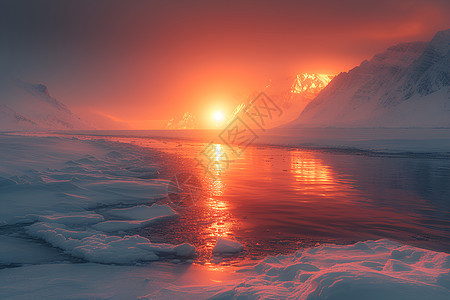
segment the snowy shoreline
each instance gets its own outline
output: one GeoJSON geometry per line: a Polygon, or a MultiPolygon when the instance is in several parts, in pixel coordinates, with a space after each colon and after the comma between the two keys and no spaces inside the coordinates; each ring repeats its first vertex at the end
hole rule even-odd
{"type": "Polygon", "coordinates": [[[48,299],[77,299],[84,298],[107,299],[207,299],[254,299],[258,298],[283,299],[394,299],[447,299],[450,294],[450,255],[403,245],[387,240],[360,242],[348,246],[325,245],[302,249],[291,255],[270,256],[249,266],[219,268],[198,265],[161,263],[143,266],[123,266],[91,263],[71,264],[65,262],[49,264],[38,264],[0,270],[0,297],[7,299],[43,298],[48,299]]]}
{"type": "MultiPolygon", "coordinates": [[[[280,146],[319,149],[362,151],[393,154],[398,153],[450,155],[450,128],[325,128],[278,128],[270,129],[265,132],[258,130],[254,130],[259,137],[251,144],[257,146],[265,145],[270,146],[280,146]]],[[[65,135],[83,135],[101,138],[103,136],[148,138],[205,142],[216,141],[221,131],[217,130],[101,130],[91,131],[86,130],[82,131],[54,131],[53,133],[65,135]]]]}
{"type": "MultiPolygon", "coordinates": [[[[169,206],[153,204],[156,200],[166,197],[168,181],[154,178],[159,166],[150,152],[143,154],[138,147],[99,140],[85,141],[67,138],[0,135],[0,264],[5,267],[0,270],[0,298],[12,299],[41,298],[49,299],[110,298],[117,299],[134,298],[149,299],[162,298],[183,299],[212,297],[216,299],[265,297],[273,298],[320,299],[347,299],[354,298],[377,299],[447,299],[450,294],[450,255],[400,244],[389,240],[367,241],[345,246],[325,245],[303,249],[289,255],[278,255],[237,267],[191,264],[196,249],[190,244],[173,245],[153,243],[148,239],[138,235],[128,236],[126,230],[148,225],[165,218],[176,218],[177,214],[169,206]],[[178,280],[177,274],[184,274],[183,280],[178,280]],[[166,262],[144,263],[162,259],[166,262]]],[[[239,244],[222,241],[216,252],[232,252],[243,250],[239,244]]]]}

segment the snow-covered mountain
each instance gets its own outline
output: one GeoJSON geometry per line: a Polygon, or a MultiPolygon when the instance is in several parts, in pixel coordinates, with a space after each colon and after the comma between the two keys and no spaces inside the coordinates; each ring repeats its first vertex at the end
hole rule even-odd
{"type": "Polygon", "coordinates": [[[298,118],[287,126],[325,127],[329,126],[340,127],[450,127],[450,29],[438,32],[430,42],[419,42],[403,43],[389,48],[384,52],[376,55],[369,61],[364,61],[358,66],[348,72],[341,73],[333,79],[303,111],[298,118]]]}
{"type": "Polygon", "coordinates": [[[295,80],[291,88],[291,93],[297,95],[302,95],[304,98],[311,99],[315,98],[321,90],[327,86],[334,76],[326,74],[321,74],[303,73],[297,75],[295,80]]]}
{"type": "Polygon", "coordinates": [[[307,105],[316,97],[319,92],[329,84],[334,75],[309,73],[300,73],[293,77],[287,77],[272,81],[270,83],[264,90],[281,109],[283,113],[276,123],[275,121],[272,125],[277,126],[290,122],[296,119],[307,105]]]}
{"type": "Polygon", "coordinates": [[[193,116],[190,112],[186,112],[180,117],[176,118],[172,118],[168,121],[166,125],[166,129],[195,129],[197,128],[196,119],[194,115],[193,116]]]}
{"type": "Polygon", "coordinates": [[[92,129],[77,116],[64,104],[51,96],[46,86],[42,84],[34,84],[18,80],[13,80],[10,84],[3,86],[0,96],[0,130],[43,130],[41,129],[65,130],[92,129]]]}

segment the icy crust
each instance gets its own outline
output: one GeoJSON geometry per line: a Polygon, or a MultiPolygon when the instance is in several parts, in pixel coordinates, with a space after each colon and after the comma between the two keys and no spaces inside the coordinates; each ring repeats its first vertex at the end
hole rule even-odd
{"type": "Polygon", "coordinates": [[[327,245],[301,250],[292,255],[280,255],[268,257],[258,263],[254,267],[237,269],[244,279],[210,287],[199,287],[169,288],[147,295],[145,299],[151,299],[155,296],[162,297],[169,295],[180,295],[184,292],[199,293],[216,292],[209,296],[213,299],[306,299],[310,300],[317,299],[412,299],[450,299],[450,254],[436,252],[403,245],[387,240],[377,240],[357,243],[345,246],[327,245]]]}
{"type": "MultiPolygon", "coordinates": [[[[191,265],[160,263],[143,266],[124,266],[87,263],[83,264],[45,264],[0,270],[0,298],[17,299],[37,298],[42,299],[227,299],[294,299],[313,300],[317,299],[340,300],[346,299],[395,300],[403,299],[414,300],[438,300],[449,299],[450,291],[450,255],[443,253],[402,245],[388,240],[376,240],[341,246],[326,245],[300,250],[293,254],[272,256],[256,262],[252,266],[240,267],[215,268],[195,264],[191,265]]],[[[46,233],[50,227],[36,224],[33,228],[41,227],[46,233]]],[[[71,233],[75,240],[79,243],[77,233],[71,233]]]]}
{"type": "Polygon", "coordinates": [[[185,257],[189,257],[195,255],[195,247],[188,244],[175,245],[152,243],[148,239],[138,235],[119,237],[121,236],[107,235],[94,230],[81,231],[69,230],[62,224],[38,222],[28,227],[27,231],[31,236],[42,239],[54,246],[62,249],[67,253],[91,262],[123,264],[130,264],[142,261],[151,261],[158,260],[160,256],[166,256],[171,255],[185,257]]]}
{"type": "Polygon", "coordinates": [[[237,253],[241,252],[244,248],[244,246],[240,243],[236,241],[227,239],[220,237],[219,237],[214,248],[213,248],[212,252],[216,254],[228,254],[237,253]]]}
{"type": "Polygon", "coordinates": [[[178,216],[178,215],[172,208],[167,205],[162,205],[154,204],[151,206],[141,205],[129,208],[108,210],[102,213],[115,219],[119,217],[119,220],[109,220],[93,225],[94,229],[106,232],[110,232],[128,230],[143,227],[162,220],[166,218],[178,216]]]}
{"type": "Polygon", "coordinates": [[[170,206],[164,205],[153,204],[152,206],[142,205],[137,206],[129,208],[119,209],[112,209],[104,212],[105,215],[111,216],[117,218],[129,219],[134,220],[146,220],[155,218],[175,216],[177,214],[170,206]]]}
{"type": "Polygon", "coordinates": [[[12,235],[2,235],[0,238],[0,265],[12,266],[17,265],[35,264],[42,263],[47,263],[55,261],[62,261],[68,258],[61,254],[59,250],[47,246],[35,241],[25,239],[12,235]]]}
{"type": "MultiPolygon", "coordinates": [[[[155,178],[158,173],[158,167],[145,161],[139,151],[122,144],[114,144],[99,140],[92,142],[55,138],[17,137],[8,136],[0,136],[0,144],[3,150],[0,159],[0,190],[1,196],[0,225],[10,225],[38,221],[58,222],[63,224],[80,222],[95,223],[102,220],[102,216],[92,214],[87,216],[85,212],[100,206],[121,204],[128,205],[133,205],[153,202],[157,199],[164,198],[167,194],[168,181],[155,178]]],[[[150,215],[144,219],[149,219],[154,216],[150,215]]],[[[143,210],[141,207],[134,210],[143,210]]],[[[144,210],[142,214],[148,213],[144,210]]]]}
{"type": "Polygon", "coordinates": [[[27,217],[39,221],[54,223],[57,223],[69,225],[71,224],[75,225],[86,224],[86,225],[91,224],[95,224],[104,220],[104,216],[94,213],[89,212],[81,212],[69,213],[71,212],[65,214],[57,213],[50,215],[32,215],[27,217]]]}
{"type": "MultiPolygon", "coordinates": [[[[73,256],[100,263],[132,264],[141,261],[152,261],[164,256],[174,256],[189,257],[195,255],[195,248],[187,244],[180,245],[154,244],[147,239],[137,235],[127,236],[124,231],[150,225],[169,217],[174,217],[178,214],[168,206],[152,203],[167,196],[167,181],[154,178],[158,175],[158,166],[148,162],[138,148],[124,144],[108,142],[102,140],[90,141],[82,141],[71,139],[43,137],[41,138],[0,135],[0,145],[5,146],[0,157],[0,226],[27,226],[26,232],[33,238],[41,239],[73,256]]],[[[11,241],[17,245],[32,242],[25,236],[15,239],[0,235],[0,240],[11,241]]],[[[4,259],[0,259],[0,263],[6,265],[20,263],[10,255],[4,259]]]]}

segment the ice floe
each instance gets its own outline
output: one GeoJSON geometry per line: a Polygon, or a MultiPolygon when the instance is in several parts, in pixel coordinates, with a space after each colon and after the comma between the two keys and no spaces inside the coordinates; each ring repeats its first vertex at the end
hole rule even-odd
{"type": "MultiPolygon", "coordinates": [[[[167,181],[153,178],[158,174],[158,168],[156,164],[145,163],[143,157],[138,148],[119,143],[110,143],[101,140],[89,141],[50,137],[25,137],[0,135],[0,144],[5,146],[5,150],[13,149],[1,157],[0,178],[1,205],[0,216],[0,226],[26,226],[26,232],[33,238],[41,239],[71,255],[88,261],[102,263],[131,264],[142,261],[153,261],[165,256],[190,257],[195,254],[195,248],[189,244],[175,245],[151,243],[147,238],[136,235],[124,235],[123,231],[150,225],[165,218],[178,215],[169,206],[154,204],[156,200],[164,198],[167,194],[167,181]],[[120,235],[112,235],[107,233],[120,231],[120,235]],[[132,207],[115,208],[119,204],[132,207]],[[150,206],[138,204],[153,204],[150,206]]],[[[31,240],[2,237],[1,241],[7,241],[13,245],[30,244],[31,249],[39,248],[31,240]]],[[[18,261],[13,257],[5,256],[1,263],[6,264],[18,261]]]]}
{"type": "Polygon", "coordinates": [[[169,206],[165,205],[152,204],[152,206],[142,205],[135,206],[130,208],[116,209],[112,209],[104,212],[104,214],[112,217],[125,219],[136,220],[146,220],[156,218],[173,216],[178,214],[169,206]]]}
{"type": "Polygon", "coordinates": [[[240,243],[236,241],[219,237],[212,251],[216,254],[226,254],[237,253],[241,252],[244,248],[244,246],[240,243]]]}
{"type": "Polygon", "coordinates": [[[65,224],[82,222],[93,224],[102,221],[102,216],[86,215],[86,212],[99,206],[123,204],[127,205],[146,204],[166,197],[168,181],[154,178],[158,171],[157,164],[145,164],[139,151],[131,148],[127,145],[102,141],[83,141],[51,137],[31,137],[9,136],[1,135],[0,140],[1,151],[0,166],[0,189],[2,200],[0,214],[0,226],[34,222],[34,221],[57,222],[65,224]]]}
{"type": "Polygon", "coordinates": [[[151,261],[158,260],[160,256],[164,256],[173,255],[177,256],[190,257],[195,254],[195,247],[188,244],[175,245],[152,243],[148,239],[138,235],[119,237],[121,236],[107,235],[100,232],[92,230],[82,231],[70,230],[62,224],[38,222],[33,224],[28,227],[27,231],[31,236],[42,239],[54,246],[62,249],[73,256],[82,258],[88,261],[101,263],[132,264],[141,261],[151,261]]]}

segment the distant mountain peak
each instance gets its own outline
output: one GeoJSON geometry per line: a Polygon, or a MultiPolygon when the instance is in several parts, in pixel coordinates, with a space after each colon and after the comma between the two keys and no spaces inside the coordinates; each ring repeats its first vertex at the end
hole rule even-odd
{"type": "Polygon", "coordinates": [[[24,116],[19,114],[12,109],[5,105],[1,104],[0,105],[0,114],[2,122],[0,122],[0,125],[4,125],[1,123],[9,123],[10,126],[2,126],[4,130],[16,129],[18,127],[30,129],[38,129],[39,127],[40,126],[33,121],[24,116]]]}
{"type": "Polygon", "coordinates": [[[66,105],[50,95],[49,90],[46,85],[40,83],[36,84],[27,82],[19,79],[13,79],[10,85],[6,86],[6,91],[3,91],[0,100],[0,113],[2,117],[0,120],[0,130],[38,130],[42,129],[59,130],[64,130],[91,129],[84,122],[69,109],[66,105]]]}
{"type": "Polygon", "coordinates": [[[47,86],[46,86],[43,84],[31,84],[35,89],[35,90],[48,96],[50,96],[47,86]]]}
{"type": "Polygon", "coordinates": [[[370,60],[365,60],[358,66],[347,72],[341,73],[332,80],[306,107],[292,126],[300,126],[370,127],[382,126],[387,127],[450,127],[450,29],[438,32],[430,42],[413,42],[397,44],[376,55],[370,60]]]}
{"type": "Polygon", "coordinates": [[[443,56],[447,54],[450,49],[450,29],[446,29],[448,30],[439,31],[433,38],[429,43],[429,47],[434,49],[439,55],[443,56]]]}
{"type": "Polygon", "coordinates": [[[302,94],[305,98],[310,99],[314,98],[321,90],[327,86],[334,76],[335,75],[326,74],[304,73],[296,75],[296,78],[291,88],[291,93],[296,94],[302,94]]]}
{"type": "Polygon", "coordinates": [[[65,113],[73,115],[73,114],[67,106],[63,103],[59,101],[55,98],[51,97],[48,89],[46,85],[40,83],[38,84],[30,83],[17,79],[16,84],[23,89],[28,92],[32,95],[37,99],[45,102],[49,104],[57,109],[61,111],[64,111],[65,113]]]}
{"type": "Polygon", "coordinates": [[[189,112],[185,112],[180,118],[172,118],[168,121],[166,125],[166,129],[195,129],[197,125],[195,116],[189,112]]]}
{"type": "Polygon", "coordinates": [[[410,52],[414,52],[414,53],[423,51],[424,47],[428,44],[428,42],[422,41],[416,41],[414,42],[410,42],[400,43],[393,46],[388,47],[386,51],[398,52],[403,54],[406,53],[410,52]]]}

